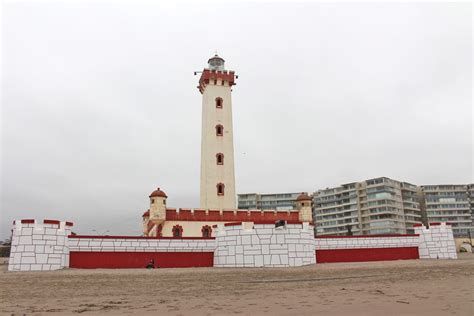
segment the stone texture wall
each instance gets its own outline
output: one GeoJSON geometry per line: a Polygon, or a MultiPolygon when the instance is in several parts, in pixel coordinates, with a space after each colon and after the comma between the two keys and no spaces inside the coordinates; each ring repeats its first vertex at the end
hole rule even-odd
{"type": "Polygon", "coordinates": [[[214,254],[214,267],[290,267],[307,265],[315,263],[313,228],[308,223],[298,224],[288,224],[285,226],[275,228],[275,224],[255,224],[251,222],[228,224],[218,227],[216,239],[216,248],[214,254]]]}
{"type": "Polygon", "coordinates": [[[95,236],[73,236],[69,238],[69,248],[71,252],[213,252],[215,248],[215,239],[206,239],[192,238],[181,239],[163,238],[135,237],[95,236]]]}
{"type": "Polygon", "coordinates": [[[375,236],[355,236],[345,237],[343,236],[339,237],[335,236],[333,237],[319,237],[315,238],[315,250],[334,249],[350,249],[373,248],[390,248],[413,247],[418,247],[419,243],[419,236],[415,235],[408,235],[378,236],[374,235],[375,236]]]}
{"type": "Polygon", "coordinates": [[[109,268],[113,269],[136,268],[144,268],[147,264],[153,260],[155,267],[166,268],[209,267],[213,267],[213,257],[215,246],[215,240],[212,238],[184,238],[180,239],[168,238],[162,238],[115,236],[71,236],[69,241],[70,247],[70,268],[109,268]]]}
{"type": "Polygon", "coordinates": [[[315,238],[315,243],[316,261],[319,263],[344,262],[358,262],[377,261],[396,260],[419,259],[418,247],[419,243],[419,235],[370,235],[368,236],[324,236],[315,238]]]}
{"type": "Polygon", "coordinates": [[[429,229],[420,225],[415,228],[416,235],[398,235],[313,237],[313,226],[308,223],[287,223],[279,228],[273,223],[242,222],[214,225],[215,238],[186,237],[178,238],[162,237],[158,238],[121,236],[69,236],[72,223],[53,220],[45,220],[41,223],[30,220],[15,220],[13,228],[12,245],[8,271],[43,271],[60,269],[65,267],[108,268],[142,268],[150,258],[154,260],[162,267],[187,267],[204,266],[227,267],[291,267],[315,264],[317,259],[321,262],[344,262],[412,259],[457,259],[456,249],[451,226],[444,223],[433,223],[429,229]],[[77,259],[77,265],[71,264],[77,259]]]}
{"type": "Polygon", "coordinates": [[[15,220],[13,227],[12,244],[10,258],[8,268],[9,271],[42,271],[57,270],[69,266],[69,258],[68,237],[72,223],[53,220],[44,220],[43,223],[39,223],[34,220],[15,220]]]}
{"type": "Polygon", "coordinates": [[[453,235],[453,231],[451,225],[444,223],[431,223],[429,228],[423,225],[415,225],[415,233],[419,235],[419,249],[420,259],[457,259],[456,247],[453,235]]]}

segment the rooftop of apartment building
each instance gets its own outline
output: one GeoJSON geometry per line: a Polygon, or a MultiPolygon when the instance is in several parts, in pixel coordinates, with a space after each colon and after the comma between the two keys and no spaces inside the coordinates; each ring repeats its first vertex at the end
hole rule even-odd
{"type": "Polygon", "coordinates": [[[244,199],[249,198],[261,197],[270,198],[285,198],[290,197],[297,196],[305,192],[299,191],[297,192],[289,192],[269,193],[249,193],[237,194],[238,196],[239,197],[244,199]]]}
{"type": "Polygon", "coordinates": [[[282,193],[252,193],[238,194],[238,207],[242,209],[274,209],[281,210],[285,209],[289,210],[294,208],[294,202],[301,193],[308,193],[306,192],[286,192],[282,193]]]}
{"type": "Polygon", "coordinates": [[[436,184],[434,185],[420,185],[420,186],[425,192],[434,191],[462,191],[464,192],[471,188],[472,184],[436,184]]]}
{"type": "Polygon", "coordinates": [[[416,185],[406,182],[396,180],[386,177],[378,177],[357,182],[346,183],[336,187],[328,187],[324,189],[321,189],[315,192],[314,193],[315,198],[320,195],[328,195],[346,192],[347,191],[352,191],[358,189],[362,184],[368,187],[372,186],[376,186],[384,184],[393,185],[400,185],[401,188],[409,190],[416,191],[417,187],[416,185]]]}

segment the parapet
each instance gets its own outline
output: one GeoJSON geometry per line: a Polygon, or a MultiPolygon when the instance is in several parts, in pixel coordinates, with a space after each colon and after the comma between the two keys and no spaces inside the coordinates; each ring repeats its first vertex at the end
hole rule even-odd
{"type": "Polygon", "coordinates": [[[204,92],[205,86],[209,84],[211,80],[215,80],[220,79],[220,80],[228,82],[228,85],[232,87],[235,83],[235,72],[233,71],[220,71],[214,70],[204,69],[199,80],[199,83],[198,88],[202,94],[204,92]]]}
{"type": "Polygon", "coordinates": [[[8,271],[40,271],[57,270],[69,266],[69,257],[68,236],[74,223],[64,221],[52,220],[43,220],[42,224],[32,219],[14,220],[13,225],[12,243],[8,271]]]}
{"type": "Polygon", "coordinates": [[[274,222],[278,220],[284,220],[290,222],[299,222],[299,210],[286,210],[284,211],[268,210],[263,211],[259,210],[216,210],[194,209],[174,209],[168,208],[166,211],[166,221],[192,221],[215,222],[244,222],[265,223],[274,222]]]}

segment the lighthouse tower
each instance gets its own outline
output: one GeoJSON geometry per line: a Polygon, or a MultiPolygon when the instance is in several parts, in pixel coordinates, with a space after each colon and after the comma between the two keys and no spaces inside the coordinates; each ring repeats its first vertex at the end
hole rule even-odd
{"type": "Polygon", "coordinates": [[[231,94],[235,76],[233,71],[225,71],[224,60],[216,54],[208,60],[208,68],[204,69],[200,78],[198,88],[202,95],[202,127],[201,160],[200,201],[200,207],[206,209],[235,209],[236,206],[234,166],[234,159],[231,94]]]}

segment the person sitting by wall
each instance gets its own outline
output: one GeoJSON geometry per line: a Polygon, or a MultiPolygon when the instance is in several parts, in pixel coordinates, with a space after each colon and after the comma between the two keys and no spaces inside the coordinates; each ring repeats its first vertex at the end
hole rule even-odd
{"type": "Polygon", "coordinates": [[[146,266],[147,269],[153,269],[155,268],[155,264],[154,259],[153,260],[152,258],[146,266]]]}

